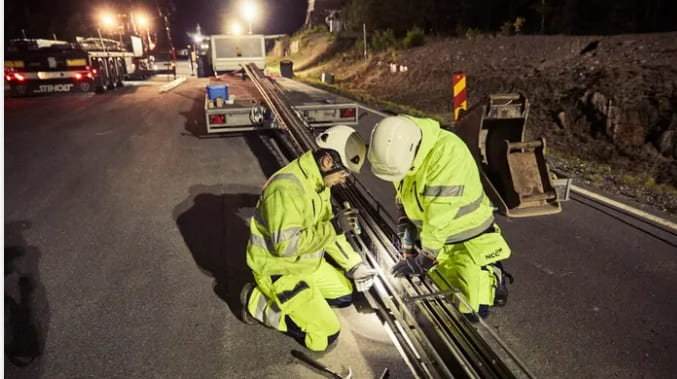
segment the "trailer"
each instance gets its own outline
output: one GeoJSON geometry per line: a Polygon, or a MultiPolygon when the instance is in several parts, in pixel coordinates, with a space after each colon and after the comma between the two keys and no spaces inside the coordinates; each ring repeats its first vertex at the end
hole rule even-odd
{"type": "MultiPolygon", "coordinates": [[[[264,98],[253,82],[243,72],[225,74],[211,78],[205,90],[204,105],[207,134],[273,129],[281,127],[268,107],[264,98]]],[[[282,81],[287,89],[284,94],[289,100],[294,111],[313,128],[321,128],[339,124],[348,125],[357,125],[359,117],[359,109],[358,104],[337,96],[329,95],[320,91],[314,92],[303,91],[294,89],[295,82],[284,78],[275,79],[268,76],[265,80],[274,81],[282,81]]]]}
{"type": "Polygon", "coordinates": [[[150,60],[146,57],[140,37],[127,35],[128,43],[102,38],[77,38],[75,43],[65,41],[36,39],[16,39],[10,41],[5,56],[5,68],[4,73],[5,87],[9,94],[19,96],[71,92],[102,92],[122,86],[125,79],[144,79],[153,73],[150,60]]]}
{"type": "MultiPolygon", "coordinates": [[[[214,35],[208,37],[210,45],[208,54],[211,60],[211,67],[214,74],[206,87],[204,105],[207,134],[248,131],[280,128],[279,119],[268,108],[269,99],[265,99],[265,92],[258,88],[256,82],[249,77],[244,67],[250,65],[264,72],[265,64],[265,37],[261,35],[236,36],[232,35],[214,35]]],[[[286,97],[292,105],[292,109],[312,128],[319,128],[340,124],[356,126],[359,118],[357,104],[335,95],[329,95],[319,90],[311,92],[299,89],[294,81],[284,78],[274,78],[266,75],[265,80],[284,82],[285,92],[281,95],[286,97]]]]}

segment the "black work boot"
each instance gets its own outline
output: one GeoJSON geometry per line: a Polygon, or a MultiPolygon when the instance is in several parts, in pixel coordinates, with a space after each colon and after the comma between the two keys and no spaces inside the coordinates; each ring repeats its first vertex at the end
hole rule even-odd
{"type": "Polygon", "coordinates": [[[248,310],[248,302],[252,292],[255,287],[254,283],[247,282],[243,287],[240,294],[240,300],[242,307],[241,315],[241,319],[244,323],[252,325],[257,323],[258,321],[248,310]]]}
{"type": "Polygon", "coordinates": [[[494,306],[501,307],[507,305],[508,293],[508,289],[506,281],[507,279],[512,284],[514,281],[513,276],[504,270],[501,262],[497,262],[491,265],[493,269],[493,273],[497,281],[495,292],[494,302],[494,306]]]}

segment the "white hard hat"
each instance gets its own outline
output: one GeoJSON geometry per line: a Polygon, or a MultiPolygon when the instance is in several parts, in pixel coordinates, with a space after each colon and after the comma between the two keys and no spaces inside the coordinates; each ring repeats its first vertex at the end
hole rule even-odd
{"type": "Polygon", "coordinates": [[[394,182],[402,180],[412,166],[418,146],[422,137],[421,131],[411,119],[401,116],[390,116],[383,119],[375,125],[372,131],[368,155],[368,158],[371,164],[373,174],[383,180],[394,182]]]}
{"type": "Polygon", "coordinates": [[[342,166],[349,169],[354,172],[358,173],[364,162],[366,153],[366,145],[356,130],[346,125],[337,125],[325,130],[316,138],[316,142],[321,149],[325,149],[332,150],[338,153],[342,166]]]}

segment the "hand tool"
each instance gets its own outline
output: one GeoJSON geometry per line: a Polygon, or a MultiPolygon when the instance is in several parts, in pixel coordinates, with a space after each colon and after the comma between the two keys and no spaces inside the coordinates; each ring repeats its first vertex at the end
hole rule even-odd
{"type": "Polygon", "coordinates": [[[333,371],[326,366],[315,360],[311,358],[303,352],[296,350],[292,350],[291,353],[294,357],[302,361],[316,369],[328,374],[333,378],[338,379],[348,379],[352,378],[352,369],[348,366],[348,371],[346,375],[341,375],[334,371],[333,371]]]}

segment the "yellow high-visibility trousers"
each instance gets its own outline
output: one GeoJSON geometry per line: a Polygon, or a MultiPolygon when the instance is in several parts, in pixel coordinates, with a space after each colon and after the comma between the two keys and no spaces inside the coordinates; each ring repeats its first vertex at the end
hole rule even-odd
{"type": "Polygon", "coordinates": [[[257,320],[270,327],[290,335],[311,350],[322,351],[337,338],[340,331],[340,324],[330,305],[345,306],[350,304],[353,287],[351,282],[345,275],[343,271],[336,268],[323,259],[317,270],[311,274],[291,275],[283,275],[277,278],[255,275],[257,286],[252,292],[248,301],[247,309],[257,320]]]}

